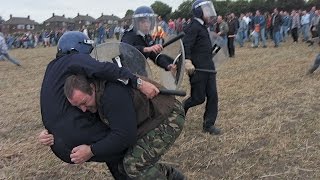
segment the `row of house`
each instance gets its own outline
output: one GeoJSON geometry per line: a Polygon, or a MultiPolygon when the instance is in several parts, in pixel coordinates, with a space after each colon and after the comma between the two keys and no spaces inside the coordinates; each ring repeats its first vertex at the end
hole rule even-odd
{"type": "Polygon", "coordinates": [[[40,31],[44,29],[49,30],[56,30],[61,29],[76,30],[81,29],[84,25],[89,26],[93,26],[99,23],[102,23],[106,25],[113,25],[117,24],[126,23],[131,24],[131,16],[127,16],[122,19],[116,16],[112,15],[105,15],[102,13],[100,17],[96,19],[88,15],[89,14],[83,15],[77,14],[77,16],[73,18],[68,18],[64,16],[66,15],[59,16],[53,13],[51,17],[44,21],[42,24],[38,23],[31,19],[29,15],[25,18],[26,17],[14,17],[10,14],[10,19],[1,23],[0,24],[0,32],[9,33],[19,32],[36,31],[40,31]]]}

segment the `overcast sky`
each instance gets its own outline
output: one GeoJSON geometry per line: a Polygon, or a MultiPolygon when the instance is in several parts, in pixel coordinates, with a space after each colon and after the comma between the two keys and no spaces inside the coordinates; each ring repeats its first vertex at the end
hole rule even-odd
{"type": "MultiPolygon", "coordinates": [[[[0,15],[4,20],[8,20],[11,13],[13,17],[26,17],[30,14],[30,19],[34,20],[39,23],[41,23],[52,16],[52,12],[61,17],[64,13],[66,17],[74,18],[79,12],[82,16],[88,14],[94,18],[100,17],[102,12],[105,15],[109,15],[113,14],[121,18],[123,18],[125,14],[128,9],[134,10],[138,7],[144,5],[149,6],[155,2],[155,0],[0,0],[3,1],[0,6],[0,15]]],[[[172,11],[176,10],[177,8],[184,0],[158,0],[172,7],[172,11]]]]}

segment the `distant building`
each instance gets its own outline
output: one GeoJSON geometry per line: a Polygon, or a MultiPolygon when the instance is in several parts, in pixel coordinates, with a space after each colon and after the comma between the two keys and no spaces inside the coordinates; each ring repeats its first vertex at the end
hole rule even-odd
{"type": "Polygon", "coordinates": [[[126,28],[128,28],[132,23],[132,15],[129,15],[125,16],[125,17],[121,19],[120,24],[126,28]]]}
{"type": "Polygon", "coordinates": [[[31,20],[29,14],[26,18],[22,17],[13,17],[11,13],[10,15],[10,19],[4,22],[2,26],[2,30],[4,33],[8,33],[21,32],[34,31],[39,25],[40,24],[34,21],[35,20],[31,20]]]}
{"type": "Polygon", "coordinates": [[[81,29],[84,25],[89,26],[95,23],[96,20],[92,17],[87,14],[85,15],[80,15],[79,12],[75,18],[73,18],[73,21],[75,26],[75,30],[77,30],[81,29]]]}
{"type": "Polygon", "coordinates": [[[118,24],[121,19],[119,17],[112,15],[114,14],[110,15],[103,15],[103,12],[100,17],[96,19],[96,23],[100,23],[100,22],[104,24],[110,25],[114,25],[118,24]]]}
{"type": "Polygon", "coordinates": [[[75,30],[75,24],[72,18],[66,18],[65,15],[59,16],[58,16],[53,13],[51,17],[43,22],[43,28],[49,30],[55,30],[64,29],[71,30],[75,30]]]}

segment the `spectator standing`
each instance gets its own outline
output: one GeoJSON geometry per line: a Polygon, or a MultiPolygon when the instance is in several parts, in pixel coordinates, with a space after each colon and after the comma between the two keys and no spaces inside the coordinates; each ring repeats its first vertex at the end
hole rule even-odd
{"type": "Polygon", "coordinates": [[[282,23],[282,19],[281,16],[280,16],[277,8],[274,8],[273,14],[272,17],[272,25],[273,35],[274,47],[279,47],[280,41],[280,28],[282,23]]]}
{"type": "Polygon", "coordinates": [[[228,41],[228,47],[229,57],[233,58],[235,55],[235,47],[234,42],[237,32],[239,24],[238,23],[237,19],[235,17],[234,13],[231,13],[228,18],[228,24],[229,30],[227,34],[228,36],[227,35],[228,41]]]}

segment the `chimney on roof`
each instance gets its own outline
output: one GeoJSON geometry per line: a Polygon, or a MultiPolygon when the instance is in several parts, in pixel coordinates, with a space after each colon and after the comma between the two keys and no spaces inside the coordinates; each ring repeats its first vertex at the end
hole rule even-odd
{"type": "Polygon", "coordinates": [[[64,13],[62,16],[63,17],[65,17],[64,13]]]}
{"type": "Polygon", "coordinates": [[[30,19],[30,15],[28,15],[27,18],[30,19]]]}
{"type": "Polygon", "coordinates": [[[55,13],[52,13],[52,17],[56,16],[55,15],[55,13]]]}
{"type": "Polygon", "coordinates": [[[12,18],[12,14],[10,14],[10,20],[12,18]]]}
{"type": "Polygon", "coordinates": [[[88,16],[88,14],[85,15],[88,16]]]}
{"type": "Polygon", "coordinates": [[[77,13],[77,17],[78,16],[81,14],[77,13]]]}
{"type": "Polygon", "coordinates": [[[103,13],[101,13],[101,16],[103,16],[103,13]]]}

